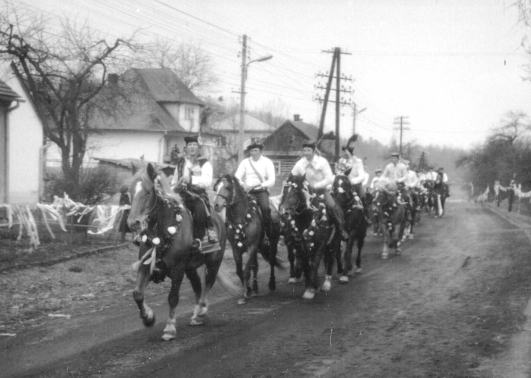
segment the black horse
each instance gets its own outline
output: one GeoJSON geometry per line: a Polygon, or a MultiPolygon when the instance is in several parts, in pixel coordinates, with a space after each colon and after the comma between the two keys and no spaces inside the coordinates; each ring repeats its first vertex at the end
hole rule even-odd
{"type": "MultiPolygon", "coordinates": [[[[259,251],[270,264],[270,271],[269,288],[272,292],[276,289],[275,266],[282,267],[277,258],[277,247],[280,236],[280,227],[278,221],[273,221],[272,235],[266,244],[264,226],[260,209],[255,200],[248,195],[235,177],[231,175],[225,175],[219,179],[215,185],[216,195],[214,202],[214,209],[219,212],[226,207],[226,220],[229,238],[232,248],[238,276],[243,286],[242,298],[237,303],[244,304],[252,293],[258,293],[258,285],[257,281],[258,265],[257,254],[259,251]],[[248,255],[247,262],[243,268],[243,255],[246,251],[248,255]],[[249,286],[251,271],[253,275],[253,288],[249,286]]],[[[274,220],[279,218],[276,212],[273,208],[271,216],[274,220]]]]}
{"type": "MultiPolygon", "coordinates": [[[[305,279],[305,291],[303,295],[303,299],[313,299],[319,286],[318,270],[324,255],[325,261],[326,275],[322,288],[325,292],[331,289],[332,264],[328,263],[334,258],[330,256],[330,243],[333,241],[336,231],[331,220],[331,214],[328,214],[322,195],[315,195],[308,205],[304,191],[304,176],[296,176],[290,175],[283,191],[280,207],[280,213],[287,218],[290,226],[297,227],[293,230],[298,233],[302,232],[302,241],[299,248],[296,251],[296,256],[301,262],[305,279]],[[309,225],[302,223],[297,226],[297,221],[293,218],[302,212],[306,212],[309,207],[311,215],[309,225]]],[[[282,233],[290,232],[288,229],[282,233]]],[[[286,227],[286,221],[283,226],[286,227]]]]}
{"type": "Polygon", "coordinates": [[[347,176],[341,175],[336,175],[332,188],[332,193],[339,205],[344,210],[345,222],[345,229],[349,235],[344,253],[341,252],[339,235],[335,235],[333,248],[335,248],[338,273],[340,282],[345,283],[349,281],[349,275],[352,275],[352,251],[355,241],[357,246],[356,267],[356,273],[361,273],[361,255],[364,244],[368,226],[364,206],[370,207],[371,196],[366,196],[365,202],[354,193],[352,184],[347,176]]]}
{"type": "Polygon", "coordinates": [[[378,215],[384,241],[382,253],[382,258],[387,259],[389,255],[389,248],[393,248],[397,255],[401,253],[400,247],[406,223],[406,203],[397,200],[397,193],[383,189],[378,192],[374,199],[375,204],[378,209],[378,215]]]}

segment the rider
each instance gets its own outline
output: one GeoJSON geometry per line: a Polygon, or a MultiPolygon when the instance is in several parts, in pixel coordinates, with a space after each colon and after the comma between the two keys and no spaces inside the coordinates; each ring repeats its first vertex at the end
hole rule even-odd
{"type": "Polygon", "coordinates": [[[267,157],[262,155],[263,144],[255,142],[249,145],[246,150],[250,153],[250,157],[243,160],[238,167],[235,173],[235,177],[239,180],[245,190],[255,198],[261,210],[263,217],[265,231],[268,238],[271,239],[272,229],[272,224],[269,194],[269,189],[275,185],[275,170],[273,162],[267,157]]]}
{"type": "Polygon", "coordinates": [[[344,150],[347,155],[348,161],[348,166],[350,167],[350,171],[348,174],[349,179],[354,189],[360,198],[364,198],[365,192],[364,187],[367,181],[368,176],[364,168],[362,159],[359,158],[354,155],[355,142],[357,141],[358,135],[354,133],[348,140],[344,150]]]}
{"type": "Polygon", "coordinates": [[[444,188],[446,192],[446,196],[449,197],[450,197],[450,195],[448,183],[448,177],[446,173],[445,174],[444,169],[445,168],[441,167],[437,170],[437,175],[435,181],[437,182],[441,182],[444,186],[444,188]]]}
{"type": "Polygon", "coordinates": [[[213,169],[211,163],[204,157],[200,156],[199,143],[198,135],[194,135],[185,137],[185,156],[179,159],[171,184],[174,191],[180,194],[183,199],[186,206],[191,212],[193,217],[193,236],[195,240],[195,245],[199,248],[205,235],[205,229],[210,243],[215,243],[217,238],[210,215],[210,208],[209,201],[206,189],[212,186],[213,176],[213,169]]]}
{"type": "Polygon", "coordinates": [[[379,189],[383,181],[382,174],[382,169],[376,169],[375,171],[375,175],[371,181],[370,185],[369,187],[371,192],[373,192],[379,189]]]}
{"type": "Polygon", "coordinates": [[[404,200],[409,201],[409,197],[405,189],[405,182],[407,177],[408,169],[406,165],[401,161],[399,159],[400,154],[395,152],[391,154],[391,162],[387,164],[383,172],[382,177],[387,180],[386,189],[391,192],[395,192],[398,191],[404,200]]]}
{"type": "Polygon", "coordinates": [[[329,188],[333,182],[333,174],[328,161],[323,157],[316,153],[316,146],[315,142],[308,142],[303,143],[302,158],[296,162],[290,174],[300,176],[304,175],[309,186],[310,190],[318,194],[323,194],[326,205],[333,217],[341,235],[344,240],[348,239],[348,234],[344,227],[344,219],[342,210],[337,204],[331,194],[329,188]]]}

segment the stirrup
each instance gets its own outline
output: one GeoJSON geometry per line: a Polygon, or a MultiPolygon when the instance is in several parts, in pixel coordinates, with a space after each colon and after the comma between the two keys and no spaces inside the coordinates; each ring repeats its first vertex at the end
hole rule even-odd
{"type": "Polygon", "coordinates": [[[201,252],[202,244],[201,240],[199,238],[195,238],[192,242],[192,248],[196,249],[197,251],[201,252]]]}

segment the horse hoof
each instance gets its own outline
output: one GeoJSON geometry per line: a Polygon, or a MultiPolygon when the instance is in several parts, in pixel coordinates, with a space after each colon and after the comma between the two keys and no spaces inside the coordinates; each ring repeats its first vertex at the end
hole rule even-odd
{"type": "Polygon", "coordinates": [[[164,341],[170,341],[176,338],[176,333],[164,333],[161,338],[164,341]]]}
{"type": "Polygon", "coordinates": [[[148,317],[142,318],[143,323],[145,327],[152,327],[155,323],[156,319],[154,315],[150,317],[148,317]]]}
{"type": "Polygon", "coordinates": [[[349,277],[345,275],[342,275],[341,277],[340,275],[339,282],[345,284],[349,282],[349,277]]]}
{"type": "Polygon", "coordinates": [[[306,289],[302,297],[304,299],[305,299],[309,300],[314,299],[315,295],[315,290],[313,289],[306,289]]]}
{"type": "Polygon", "coordinates": [[[288,280],[288,284],[295,284],[297,281],[298,280],[294,277],[290,277],[288,280]]]}
{"type": "Polygon", "coordinates": [[[197,316],[202,317],[206,315],[208,311],[208,306],[204,305],[205,306],[201,306],[200,310],[197,315],[197,316]]]}
{"type": "Polygon", "coordinates": [[[243,305],[247,303],[247,299],[245,298],[240,298],[239,300],[238,298],[238,302],[237,300],[238,305],[243,305]]]}
{"type": "Polygon", "coordinates": [[[381,258],[385,260],[386,259],[388,259],[388,254],[386,253],[382,253],[381,258]]]}
{"type": "Polygon", "coordinates": [[[360,274],[362,273],[362,268],[360,267],[356,269],[355,272],[355,273],[360,274]]]}
{"type": "Polygon", "coordinates": [[[409,235],[409,239],[412,240],[414,239],[414,234],[412,233],[410,234],[409,235]]]}
{"type": "Polygon", "coordinates": [[[204,322],[198,318],[191,318],[190,322],[190,326],[199,326],[204,325],[204,322]]]}
{"type": "Polygon", "coordinates": [[[402,252],[401,249],[397,248],[395,251],[395,253],[397,256],[401,255],[402,252]]]}
{"type": "Polygon", "coordinates": [[[269,284],[269,290],[271,291],[275,291],[276,289],[276,285],[275,281],[270,281],[269,284]]]}

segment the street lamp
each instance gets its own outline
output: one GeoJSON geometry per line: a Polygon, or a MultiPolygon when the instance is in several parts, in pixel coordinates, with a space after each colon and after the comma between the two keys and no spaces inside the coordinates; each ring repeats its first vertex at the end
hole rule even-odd
{"type": "Polygon", "coordinates": [[[239,125],[238,146],[238,161],[242,161],[243,157],[244,145],[243,147],[244,139],[244,135],[245,123],[244,119],[245,109],[245,87],[247,76],[248,67],[251,63],[260,62],[266,61],[272,59],[273,55],[269,55],[257,58],[246,62],[247,48],[247,37],[245,34],[243,37],[242,61],[241,68],[241,78],[240,101],[240,121],[239,125]]]}

